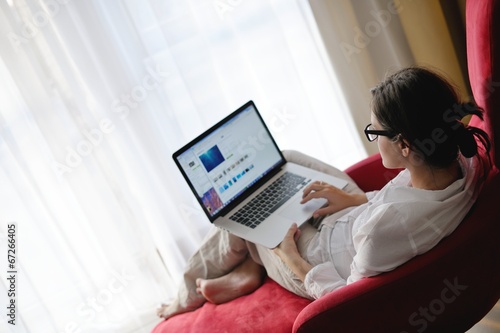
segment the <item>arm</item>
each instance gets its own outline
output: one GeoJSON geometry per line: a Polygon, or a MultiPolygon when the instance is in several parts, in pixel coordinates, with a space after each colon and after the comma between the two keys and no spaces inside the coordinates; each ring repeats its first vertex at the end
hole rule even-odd
{"type": "Polygon", "coordinates": [[[317,299],[331,291],[346,285],[346,280],[341,277],[334,266],[332,262],[327,262],[314,267],[301,257],[297,250],[296,241],[300,235],[300,231],[295,223],[289,230],[282,243],[273,250],[301,281],[303,282],[307,292],[312,298],[317,299]]]}
{"type": "MultiPolygon", "coordinates": [[[[314,213],[314,217],[334,213],[348,207],[360,205],[368,201],[366,193],[348,193],[331,185],[321,182],[314,182],[304,189],[302,204],[316,198],[324,198],[328,200],[328,205],[318,210],[314,213]]],[[[291,227],[280,245],[273,250],[301,281],[304,282],[307,275],[313,267],[305,260],[301,256],[297,248],[296,241],[300,236],[300,230],[295,223],[291,227]]]]}
{"type": "MultiPolygon", "coordinates": [[[[317,272],[327,271],[331,273],[333,280],[326,288],[330,291],[338,287],[345,285],[346,281],[339,277],[333,264],[328,265],[332,267],[323,267],[314,271],[312,265],[302,258],[297,248],[296,242],[300,235],[300,230],[295,223],[289,230],[284,239],[279,246],[273,250],[298,278],[303,282],[308,281],[307,285],[311,286],[311,296],[318,297],[316,296],[323,293],[323,283],[315,283],[316,276],[322,276],[317,272]],[[338,279],[333,277],[338,275],[338,279]]],[[[369,201],[366,193],[349,193],[326,183],[316,181],[304,189],[302,204],[314,199],[319,198],[326,198],[329,204],[325,207],[321,208],[314,213],[314,217],[331,214],[348,207],[361,205],[369,201]]]]}

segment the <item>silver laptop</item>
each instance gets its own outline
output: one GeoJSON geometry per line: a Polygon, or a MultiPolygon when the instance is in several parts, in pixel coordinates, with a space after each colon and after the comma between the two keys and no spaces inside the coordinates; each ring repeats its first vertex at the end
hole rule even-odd
{"type": "Polygon", "coordinates": [[[314,212],[327,202],[323,199],[316,199],[304,204],[300,204],[303,188],[313,181],[318,180],[326,182],[339,188],[345,188],[347,181],[286,161],[253,102],[249,101],[224,119],[173,154],[174,160],[210,221],[215,225],[249,241],[263,245],[269,248],[274,248],[282,241],[286,233],[294,222],[300,226],[310,218],[314,212]]]}

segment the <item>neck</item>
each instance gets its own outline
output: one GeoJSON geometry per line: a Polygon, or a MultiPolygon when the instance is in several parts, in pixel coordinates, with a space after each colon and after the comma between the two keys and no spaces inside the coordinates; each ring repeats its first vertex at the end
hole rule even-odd
{"type": "Polygon", "coordinates": [[[442,190],[446,188],[454,182],[462,177],[460,165],[458,161],[454,161],[451,165],[445,168],[433,168],[426,165],[408,168],[411,175],[411,183],[414,188],[429,190],[442,190]]]}

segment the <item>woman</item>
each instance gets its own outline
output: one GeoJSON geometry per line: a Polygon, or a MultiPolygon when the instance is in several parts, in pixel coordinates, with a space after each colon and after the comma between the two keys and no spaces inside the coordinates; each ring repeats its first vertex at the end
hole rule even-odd
{"type": "Polygon", "coordinates": [[[304,189],[303,203],[318,198],[326,198],[329,204],[315,212],[313,222],[298,229],[294,224],[280,245],[274,249],[268,249],[245,241],[224,231],[214,228],[197,252],[190,258],[177,299],[170,305],[162,305],[158,310],[158,315],[164,318],[195,309],[207,301],[218,304],[252,292],[260,286],[266,274],[285,288],[303,297],[314,299],[357,280],[392,270],[415,256],[426,252],[454,230],[473,205],[481,183],[480,177],[486,176],[488,166],[480,157],[479,148],[489,152],[490,144],[486,133],[480,129],[465,125],[461,121],[467,114],[482,117],[481,109],[470,103],[461,103],[453,87],[442,77],[424,68],[406,68],[390,76],[372,90],[372,105],[371,124],[364,129],[368,140],[377,142],[384,166],[390,169],[405,169],[380,191],[364,193],[343,172],[295,152],[286,152],[287,159],[350,180],[349,184],[343,191],[318,180],[304,189]]]}

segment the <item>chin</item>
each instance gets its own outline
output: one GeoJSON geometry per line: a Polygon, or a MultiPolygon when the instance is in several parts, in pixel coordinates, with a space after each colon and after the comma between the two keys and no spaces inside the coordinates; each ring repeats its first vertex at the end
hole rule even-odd
{"type": "Polygon", "coordinates": [[[393,168],[389,162],[384,158],[382,156],[382,163],[384,167],[388,169],[392,169],[393,168]]]}
{"type": "Polygon", "coordinates": [[[396,163],[393,161],[388,160],[382,157],[382,162],[383,166],[387,169],[396,169],[405,168],[399,164],[401,163],[396,163]]]}

